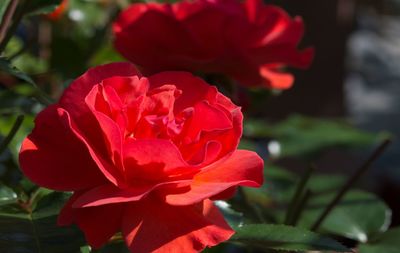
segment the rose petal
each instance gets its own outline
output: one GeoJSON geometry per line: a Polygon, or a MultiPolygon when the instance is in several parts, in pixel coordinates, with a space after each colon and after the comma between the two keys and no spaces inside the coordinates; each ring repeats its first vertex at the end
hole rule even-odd
{"type": "Polygon", "coordinates": [[[75,222],[84,233],[86,239],[90,246],[97,249],[103,245],[120,229],[123,212],[123,204],[114,204],[84,208],[73,208],[72,203],[78,198],[80,194],[75,193],[63,208],[58,219],[58,225],[68,225],[75,222]]]}
{"type": "MultiPolygon", "coordinates": [[[[165,195],[165,200],[168,204],[175,205],[189,205],[200,202],[204,199],[210,198],[232,187],[242,185],[240,186],[258,187],[262,185],[263,181],[263,160],[254,152],[242,150],[237,150],[229,157],[206,167],[203,171],[195,176],[190,190],[182,193],[176,194],[173,193],[165,195]]],[[[159,193],[163,196],[163,191],[159,193]]]]}
{"type": "Polygon", "coordinates": [[[209,164],[215,160],[216,160],[221,150],[221,145],[219,142],[213,141],[208,141],[201,149],[194,153],[194,154],[190,159],[189,163],[195,165],[197,165],[201,167],[209,164]]]}
{"type": "Polygon", "coordinates": [[[221,147],[218,154],[214,154],[214,159],[219,159],[232,152],[236,149],[239,143],[242,133],[243,115],[239,107],[231,111],[232,123],[232,128],[224,130],[206,131],[202,131],[200,140],[193,142],[183,143],[180,147],[183,156],[188,160],[192,159],[196,152],[201,152],[201,151],[207,143],[211,141],[220,143],[221,147]]]}
{"type": "Polygon", "coordinates": [[[185,162],[176,146],[170,140],[156,139],[141,139],[137,140],[129,139],[125,142],[124,150],[124,154],[126,173],[130,184],[137,184],[141,182],[161,182],[176,177],[181,177],[186,175],[189,177],[199,170],[189,165],[185,162]]]}
{"type": "MultiPolygon", "coordinates": [[[[96,163],[98,168],[109,181],[116,185],[124,185],[124,178],[122,175],[120,170],[118,170],[116,166],[109,161],[109,159],[105,159],[109,156],[105,158],[100,154],[99,155],[96,149],[94,149],[98,146],[91,146],[80,133],[76,130],[76,126],[70,117],[68,112],[61,108],[58,108],[58,113],[68,124],[67,128],[71,130],[80,141],[85,144],[92,158],[96,163]]],[[[75,165],[77,161],[72,159],[71,162],[73,161],[75,165]]],[[[67,143],[70,140],[66,140],[67,143]]],[[[104,143],[103,144],[105,147],[104,143]]]]}
{"type": "Polygon", "coordinates": [[[96,147],[96,152],[106,156],[107,152],[101,140],[97,137],[102,135],[101,130],[101,126],[99,126],[86,104],[85,98],[94,85],[101,83],[105,79],[115,76],[136,76],[140,77],[141,75],[131,63],[112,63],[95,67],[90,69],[77,79],[71,83],[69,87],[65,89],[59,103],[61,107],[68,111],[72,119],[76,122],[77,130],[84,139],[89,142],[91,147],[96,147]]]}
{"type": "MultiPolygon", "coordinates": [[[[122,146],[124,130],[125,129],[121,129],[119,125],[108,116],[100,111],[96,110],[95,106],[96,102],[96,98],[100,92],[101,86],[97,85],[98,86],[94,86],[85,99],[87,105],[96,119],[98,123],[101,127],[102,136],[104,140],[103,145],[107,148],[108,152],[108,157],[110,157],[116,167],[120,169],[120,171],[112,172],[117,175],[121,172],[121,176],[124,170],[121,158],[122,154],[122,146]]],[[[112,109],[111,103],[113,102],[108,102],[112,109]]]]}
{"type": "Polygon", "coordinates": [[[73,117],[80,115],[84,112],[84,108],[88,108],[85,105],[85,100],[84,100],[86,96],[95,84],[99,84],[103,80],[111,77],[120,76],[136,76],[141,77],[140,72],[135,68],[133,64],[129,63],[124,63],[112,63],[99,66],[90,69],[77,79],[71,83],[69,87],[64,91],[63,95],[60,100],[60,104],[66,109],[70,112],[73,117]]]}
{"type": "Polygon", "coordinates": [[[294,78],[292,74],[283,72],[275,71],[268,67],[264,67],[260,68],[260,73],[267,81],[266,86],[271,87],[273,87],[279,89],[287,89],[291,87],[294,81],[294,78]]]}
{"type": "Polygon", "coordinates": [[[113,27],[116,34],[114,44],[118,51],[125,57],[131,61],[144,66],[152,66],[147,69],[154,73],[162,70],[160,68],[173,70],[176,64],[180,65],[184,68],[185,64],[189,58],[194,58],[187,55],[195,55],[200,56],[198,48],[190,33],[185,28],[170,12],[171,8],[167,5],[157,4],[151,4],[144,6],[140,5],[134,5],[123,12],[116,21],[113,27]],[[134,21],[129,22],[133,17],[134,21]]]}
{"type": "Polygon", "coordinates": [[[105,182],[105,178],[100,171],[85,145],[72,130],[68,113],[54,105],[52,105],[41,112],[37,117],[35,121],[35,127],[31,134],[26,138],[22,144],[19,159],[20,164],[24,174],[34,182],[44,187],[64,191],[78,190],[87,188],[105,182]]]}
{"type": "Polygon", "coordinates": [[[113,88],[120,98],[122,102],[122,104],[127,105],[133,102],[138,98],[146,94],[149,88],[149,83],[147,78],[143,77],[139,78],[141,76],[125,77],[121,77],[116,76],[109,78],[102,81],[104,87],[112,86],[113,88]]]}
{"type": "Polygon", "coordinates": [[[172,84],[176,86],[176,88],[182,91],[182,95],[175,101],[175,105],[174,112],[178,113],[187,108],[192,106],[198,102],[205,100],[207,100],[210,93],[216,94],[214,89],[203,80],[187,72],[171,71],[166,72],[162,72],[149,77],[149,80],[151,88],[156,88],[168,84],[172,84]],[[193,92],[193,87],[196,87],[196,92],[193,92]]]}
{"type": "Polygon", "coordinates": [[[175,207],[164,204],[156,199],[149,198],[144,201],[136,202],[130,204],[124,213],[122,231],[126,242],[131,252],[140,253],[168,253],[172,252],[181,253],[186,253],[199,252],[207,246],[214,246],[230,238],[234,232],[225,221],[222,215],[211,201],[206,200],[202,203],[196,205],[180,207],[175,207]]]}

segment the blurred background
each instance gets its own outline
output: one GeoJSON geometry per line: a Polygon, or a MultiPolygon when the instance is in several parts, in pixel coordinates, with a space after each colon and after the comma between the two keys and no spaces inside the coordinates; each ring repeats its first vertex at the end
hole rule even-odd
{"type": "MultiPolygon", "coordinates": [[[[277,119],[281,119],[294,112],[302,114],[323,117],[343,117],[359,128],[374,132],[389,131],[396,138],[400,133],[400,0],[337,0],[321,1],[315,0],[293,1],[277,1],[293,15],[299,15],[303,17],[306,25],[306,37],[304,41],[304,45],[314,45],[316,50],[316,56],[312,67],[307,71],[297,72],[297,81],[293,88],[272,99],[265,104],[267,115],[277,119]]],[[[365,184],[380,194],[394,209],[394,223],[399,224],[400,204],[400,142],[395,141],[374,167],[367,179],[365,184]]],[[[355,166],[352,155],[337,157],[332,153],[320,161],[321,167],[331,170],[340,170],[343,174],[355,166]]]]}

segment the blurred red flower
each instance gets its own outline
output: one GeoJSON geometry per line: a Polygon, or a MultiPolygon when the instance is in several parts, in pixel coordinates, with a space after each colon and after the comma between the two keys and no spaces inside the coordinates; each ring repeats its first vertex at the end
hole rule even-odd
{"type": "Polygon", "coordinates": [[[186,70],[194,72],[199,71],[209,73],[224,73],[245,86],[261,86],[277,89],[288,89],[292,84],[294,79],[292,75],[283,71],[286,66],[305,68],[309,66],[313,57],[313,48],[308,48],[300,52],[297,47],[304,33],[303,20],[299,17],[291,18],[283,9],[270,5],[266,5],[260,0],[246,0],[242,2],[235,0],[195,0],[179,2],[174,4],[146,3],[139,3],[133,4],[119,15],[113,26],[115,37],[114,43],[117,50],[127,59],[143,68],[146,73],[153,73],[166,70],[186,70]]]}
{"type": "Polygon", "coordinates": [[[53,21],[57,20],[63,15],[68,3],[68,0],[63,0],[59,6],[52,12],[46,15],[46,17],[53,21]]]}
{"type": "Polygon", "coordinates": [[[73,195],[63,209],[59,217],[59,224],[64,225],[75,223],[84,231],[87,240],[91,246],[98,248],[108,241],[117,231],[121,231],[130,250],[135,253],[162,252],[190,253],[200,251],[206,247],[215,245],[230,238],[234,232],[211,200],[230,198],[238,185],[256,187],[262,184],[263,161],[255,152],[236,149],[242,133],[242,114],[240,109],[214,87],[186,72],[164,72],[145,78],[130,63],[114,63],[93,68],[74,81],[65,91],[59,102],[46,108],[36,117],[34,130],[23,142],[19,159],[23,171],[33,182],[45,187],[62,191],[74,191],[73,195]]]}

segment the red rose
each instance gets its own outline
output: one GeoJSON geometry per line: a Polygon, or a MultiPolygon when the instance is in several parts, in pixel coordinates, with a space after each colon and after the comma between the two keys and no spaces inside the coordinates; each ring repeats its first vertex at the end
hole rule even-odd
{"type": "Polygon", "coordinates": [[[264,86],[277,89],[286,89],[292,86],[293,78],[291,74],[282,72],[283,67],[290,66],[304,68],[308,67],[313,57],[313,49],[309,48],[300,52],[297,47],[303,35],[304,29],[303,20],[299,17],[291,18],[285,11],[275,6],[262,4],[262,0],[246,0],[242,2],[235,0],[195,0],[179,2],[174,4],[146,3],[139,3],[133,4],[119,15],[113,26],[115,37],[114,43],[116,48],[124,57],[143,68],[147,73],[151,73],[168,70],[177,70],[200,71],[208,73],[222,73],[247,86],[264,86]]]}
{"type": "Polygon", "coordinates": [[[235,105],[226,97],[200,79],[184,72],[164,72],[145,78],[129,63],[115,63],[91,69],[71,84],[65,91],[59,102],[48,107],[37,116],[34,130],[23,142],[20,154],[20,164],[26,176],[41,186],[63,191],[74,191],[73,195],[63,209],[59,217],[59,224],[64,225],[75,223],[83,230],[90,245],[97,248],[109,240],[116,232],[121,231],[130,250],[135,253],[162,252],[197,252],[208,246],[212,246],[230,238],[234,232],[229,226],[211,200],[229,198],[238,185],[256,187],[261,186],[263,162],[255,152],[236,149],[242,132],[242,114],[239,107],[235,105]]]}

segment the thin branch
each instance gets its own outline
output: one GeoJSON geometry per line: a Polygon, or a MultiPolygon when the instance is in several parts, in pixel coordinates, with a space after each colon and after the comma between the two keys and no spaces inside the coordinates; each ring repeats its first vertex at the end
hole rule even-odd
{"type": "Polygon", "coordinates": [[[19,115],[13,125],[10,131],[0,144],[0,154],[1,154],[5,151],[7,147],[14,137],[20,127],[21,126],[24,119],[24,115],[19,115]]]}
{"type": "Polygon", "coordinates": [[[19,0],[11,0],[11,3],[9,3],[8,7],[4,15],[3,20],[1,20],[0,29],[0,42],[3,41],[4,37],[5,37],[9,26],[16,9],[18,5],[19,0]]]}
{"type": "Polygon", "coordinates": [[[290,224],[288,225],[291,225],[296,226],[298,221],[301,216],[302,212],[303,212],[306,205],[307,205],[308,201],[312,195],[312,193],[310,189],[307,189],[300,200],[299,199],[298,205],[297,205],[293,214],[293,217],[290,224]]]}
{"type": "Polygon", "coordinates": [[[360,177],[369,169],[371,165],[384,151],[391,142],[391,139],[385,139],[379,146],[370,156],[354,173],[342,187],[339,191],[335,197],[327,206],[323,212],[311,228],[314,231],[316,231],[328,215],[340,201],[344,195],[348,192],[360,177]]]}
{"type": "Polygon", "coordinates": [[[304,191],[306,185],[310,178],[312,174],[315,170],[315,166],[311,164],[303,174],[298,184],[297,185],[296,190],[292,198],[287,211],[284,224],[288,225],[293,223],[294,213],[297,213],[296,209],[298,206],[304,191]]]}
{"type": "MultiPolygon", "coordinates": [[[[11,25],[6,33],[4,37],[0,42],[0,53],[2,53],[6,47],[8,43],[13,36],[19,25],[25,13],[26,6],[28,1],[26,1],[19,5],[21,6],[15,11],[15,15],[13,15],[13,21],[11,25]]],[[[19,1],[17,0],[12,0],[15,1],[19,1]]]]}

